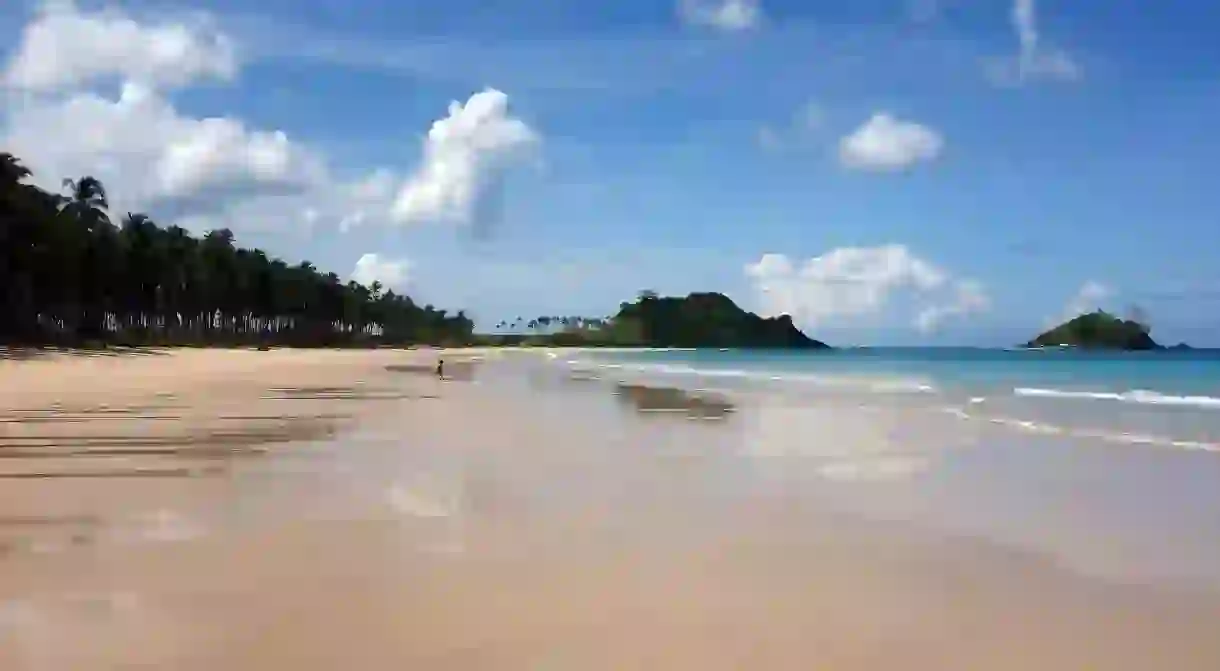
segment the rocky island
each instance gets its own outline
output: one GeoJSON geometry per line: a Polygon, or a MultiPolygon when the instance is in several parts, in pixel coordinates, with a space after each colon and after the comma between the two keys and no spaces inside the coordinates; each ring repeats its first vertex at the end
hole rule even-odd
{"type": "Polygon", "coordinates": [[[1036,348],[1065,346],[1086,349],[1102,349],[1135,351],[1163,349],[1150,337],[1150,328],[1145,324],[1133,320],[1120,318],[1099,309],[1098,311],[1078,316],[1041,334],[1027,344],[1026,347],[1036,348]]]}
{"type": "Polygon", "coordinates": [[[611,323],[618,326],[626,340],[652,347],[765,348],[828,349],[828,345],[808,337],[795,326],[789,315],[765,318],[741,308],[725,295],[717,293],[692,293],[685,297],[660,297],[650,292],[643,292],[635,303],[623,303],[611,323]]]}

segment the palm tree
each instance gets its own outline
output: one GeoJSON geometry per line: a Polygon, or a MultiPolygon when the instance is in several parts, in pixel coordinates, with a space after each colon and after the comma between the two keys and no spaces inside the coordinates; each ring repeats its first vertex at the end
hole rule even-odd
{"type": "Polygon", "coordinates": [[[63,186],[68,191],[68,195],[64,201],[62,208],[83,224],[90,230],[102,223],[109,224],[110,220],[107,212],[109,205],[107,194],[103,184],[98,179],[91,176],[84,176],[75,181],[69,178],[63,179],[63,186]]]}
{"type": "Polygon", "coordinates": [[[16,186],[23,180],[29,177],[31,174],[30,170],[20,163],[16,157],[7,152],[0,152],[0,190],[7,191],[16,186]]]}
{"type": "Polygon", "coordinates": [[[127,213],[117,228],[110,221],[108,194],[100,181],[90,176],[64,182],[66,197],[21,183],[31,174],[12,154],[0,153],[0,315],[0,339],[36,344],[54,340],[155,341],[165,343],[210,342],[263,342],[266,338],[303,345],[336,344],[373,340],[394,342],[469,340],[474,323],[462,312],[450,315],[446,310],[416,305],[409,297],[396,294],[375,282],[368,286],[341,281],[335,273],[322,273],[308,260],[294,266],[263,251],[238,247],[230,229],[219,229],[197,238],[179,226],[159,227],[147,214],[127,213]]]}

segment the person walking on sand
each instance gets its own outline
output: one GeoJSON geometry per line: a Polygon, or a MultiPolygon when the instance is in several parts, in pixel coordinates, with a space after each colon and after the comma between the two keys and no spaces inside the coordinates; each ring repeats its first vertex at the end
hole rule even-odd
{"type": "Polygon", "coordinates": [[[436,368],[436,376],[440,379],[444,379],[444,362],[443,358],[439,358],[436,368]]]}

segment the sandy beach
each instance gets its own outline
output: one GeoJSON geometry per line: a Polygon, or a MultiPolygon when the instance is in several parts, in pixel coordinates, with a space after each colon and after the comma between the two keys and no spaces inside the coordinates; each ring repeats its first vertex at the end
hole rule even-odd
{"type": "Polygon", "coordinates": [[[724,401],[626,386],[585,407],[571,388],[527,381],[538,354],[506,353],[478,367],[460,361],[479,352],[445,352],[452,380],[435,379],[433,351],[166,350],[109,355],[49,354],[0,361],[0,668],[7,669],[678,669],[1220,669],[1220,597],[1209,591],[1107,581],[1083,575],[1036,554],[887,521],[854,517],[786,489],[724,488],[741,462],[716,451],[723,435],[758,419],[724,401]]]}

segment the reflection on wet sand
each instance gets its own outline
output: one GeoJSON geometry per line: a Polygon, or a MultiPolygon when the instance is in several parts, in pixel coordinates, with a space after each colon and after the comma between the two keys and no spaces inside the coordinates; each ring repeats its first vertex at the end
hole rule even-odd
{"type": "Polygon", "coordinates": [[[86,349],[70,347],[47,346],[37,347],[18,347],[0,346],[0,360],[25,361],[58,356],[63,357],[86,357],[90,358],[107,357],[169,356],[169,351],[164,349],[152,347],[135,347],[113,346],[103,349],[86,349]]]}
{"type": "MultiPolygon", "coordinates": [[[[476,357],[444,357],[444,370],[443,378],[447,380],[462,381],[470,381],[475,378],[481,359],[476,357]]],[[[390,372],[432,376],[436,376],[436,363],[421,363],[419,364],[395,364],[386,366],[385,369],[390,372]]]]}
{"type": "Polygon", "coordinates": [[[639,413],[679,413],[695,419],[724,419],[736,409],[733,403],[724,396],[712,392],[690,391],[678,388],[622,383],[616,383],[614,393],[619,400],[630,405],[639,413]]]}

